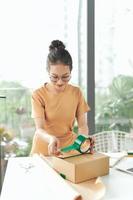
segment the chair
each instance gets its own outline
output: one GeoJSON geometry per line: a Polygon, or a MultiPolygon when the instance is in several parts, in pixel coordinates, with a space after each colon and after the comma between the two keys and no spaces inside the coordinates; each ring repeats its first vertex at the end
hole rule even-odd
{"type": "Polygon", "coordinates": [[[120,152],[126,150],[127,146],[127,139],[129,135],[129,133],[116,130],[112,131],[105,131],[94,134],[95,140],[96,140],[95,145],[95,150],[101,152],[120,152]]]}

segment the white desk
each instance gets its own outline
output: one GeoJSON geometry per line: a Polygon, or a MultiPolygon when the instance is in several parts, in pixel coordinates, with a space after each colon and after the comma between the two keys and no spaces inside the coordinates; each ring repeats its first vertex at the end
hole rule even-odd
{"type": "MultiPolygon", "coordinates": [[[[18,199],[14,198],[12,199],[11,196],[15,197],[15,195],[11,192],[16,192],[19,197],[20,195],[19,199],[28,200],[39,200],[46,199],[53,200],[53,198],[49,198],[51,199],[45,197],[45,187],[42,187],[43,183],[43,177],[40,172],[41,170],[40,166],[37,167],[37,169],[31,167],[31,172],[29,168],[30,173],[27,172],[28,179],[24,177],[25,171],[27,169],[25,169],[21,166],[17,164],[19,159],[21,163],[25,165],[26,161],[31,162],[31,157],[23,158],[14,158],[14,162],[10,162],[12,163],[12,168],[11,165],[7,165],[7,170],[6,172],[2,190],[1,195],[1,200],[19,200],[18,199]],[[19,173],[22,173],[20,177],[22,178],[19,180],[20,179],[16,177],[14,177],[19,175],[19,173]],[[19,181],[18,182],[18,187],[16,187],[16,183],[15,180],[19,181]],[[33,195],[34,193],[34,197],[33,199],[33,195]]],[[[79,184],[75,184],[71,183],[68,180],[67,182],[73,187],[83,196],[83,200],[100,200],[98,199],[107,200],[132,200],[133,198],[133,176],[116,170],[114,169],[110,169],[110,174],[106,176],[100,177],[101,182],[99,179],[95,179],[85,182],[79,184]]],[[[58,199],[59,198],[54,198],[54,200],[58,199]]],[[[56,184],[55,187],[56,189],[56,184]]]]}
{"type": "MultiPolygon", "coordinates": [[[[101,178],[102,182],[105,184],[106,188],[106,192],[104,198],[101,200],[132,200],[133,198],[133,176],[124,172],[119,171],[113,168],[114,169],[110,169],[110,174],[101,178]]],[[[131,159],[133,159],[132,157],[131,159]]]]}
{"type": "Polygon", "coordinates": [[[7,168],[3,185],[1,195],[1,200],[46,200],[44,199],[53,200],[80,200],[80,194],[75,190],[54,170],[43,160],[38,156],[33,156],[35,157],[24,157],[10,158],[8,162],[7,168]]]}

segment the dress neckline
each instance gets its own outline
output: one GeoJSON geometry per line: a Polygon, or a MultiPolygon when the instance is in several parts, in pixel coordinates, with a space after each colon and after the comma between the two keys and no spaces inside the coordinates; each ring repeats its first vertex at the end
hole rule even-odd
{"type": "Polygon", "coordinates": [[[60,92],[56,92],[58,93],[50,91],[47,86],[48,84],[48,82],[46,82],[45,84],[44,82],[44,87],[47,92],[55,95],[59,95],[65,93],[67,89],[69,84],[67,84],[64,90],[60,92]]]}

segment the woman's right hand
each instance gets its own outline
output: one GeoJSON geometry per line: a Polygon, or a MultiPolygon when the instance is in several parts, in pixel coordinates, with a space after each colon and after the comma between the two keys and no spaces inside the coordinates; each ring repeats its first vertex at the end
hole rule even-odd
{"type": "Polygon", "coordinates": [[[55,136],[51,136],[50,139],[48,147],[48,151],[49,155],[59,155],[60,154],[59,147],[59,138],[58,140],[55,136]]]}

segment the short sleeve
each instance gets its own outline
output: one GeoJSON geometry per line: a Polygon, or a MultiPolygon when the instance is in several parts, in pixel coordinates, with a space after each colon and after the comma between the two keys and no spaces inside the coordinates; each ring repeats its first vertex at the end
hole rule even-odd
{"type": "Polygon", "coordinates": [[[33,92],[31,100],[32,110],[31,117],[34,118],[44,118],[45,114],[44,116],[45,110],[45,106],[40,95],[35,92],[33,92]]]}
{"type": "Polygon", "coordinates": [[[76,112],[76,117],[80,116],[81,115],[86,112],[90,111],[90,107],[89,106],[86,102],[84,97],[80,89],[79,88],[78,95],[78,104],[76,112]]]}

